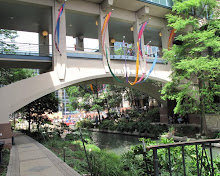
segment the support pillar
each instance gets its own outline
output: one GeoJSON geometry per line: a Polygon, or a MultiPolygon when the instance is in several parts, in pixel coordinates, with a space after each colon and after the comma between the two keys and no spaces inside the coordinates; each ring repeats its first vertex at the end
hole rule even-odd
{"type": "Polygon", "coordinates": [[[170,32],[169,33],[169,29],[167,26],[165,27],[161,30],[161,35],[162,45],[162,49],[168,49],[168,44],[170,32]]]}
{"type": "Polygon", "coordinates": [[[66,28],[65,7],[63,10],[62,17],[61,15],[60,22],[60,28],[59,43],[59,47],[61,54],[59,53],[55,47],[54,36],[55,32],[56,22],[60,7],[63,4],[56,1],[54,1],[54,5],[52,8],[52,15],[53,29],[53,33],[52,37],[53,41],[53,63],[52,61],[53,66],[53,70],[57,71],[58,76],[60,80],[61,80],[65,79],[66,67],[67,58],[66,51],[66,28]]]}
{"type": "MultiPolygon", "coordinates": [[[[133,33],[134,41],[135,53],[137,57],[137,54],[138,50],[137,46],[138,38],[139,30],[141,26],[141,22],[144,20],[142,18],[146,15],[140,15],[143,14],[142,9],[136,12],[136,21],[133,26],[133,33]]],[[[142,73],[144,73],[146,69],[146,60],[144,56],[145,56],[145,49],[144,40],[144,36],[142,35],[140,44],[141,46],[141,50],[143,54],[143,58],[144,58],[142,61],[141,56],[139,52],[139,58],[140,64],[142,71],[142,73]]],[[[145,7],[144,8],[145,10],[145,7]]]]}
{"type": "Polygon", "coordinates": [[[42,35],[42,31],[43,32],[42,30],[39,34],[39,56],[49,56],[49,35],[45,36],[42,35]]]}
{"type": "Polygon", "coordinates": [[[103,65],[105,69],[105,72],[108,73],[109,71],[108,64],[107,66],[106,54],[104,56],[104,53],[106,53],[106,48],[107,48],[108,58],[107,58],[110,63],[110,52],[109,48],[110,50],[109,41],[109,35],[108,24],[106,27],[106,31],[105,38],[103,39],[101,38],[101,34],[102,28],[105,18],[105,17],[108,13],[108,11],[103,11],[101,5],[100,6],[100,13],[99,13],[100,15],[98,21],[98,33],[99,45],[99,49],[100,51],[103,55],[103,65]],[[105,44],[105,46],[102,46],[102,40],[104,40],[105,44]]]}
{"type": "Polygon", "coordinates": [[[76,38],[76,51],[84,51],[84,38],[81,36],[77,37],[76,38]]]}
{"type": "Polygon", "coordinates": [[[168,124],[168,107],[162,106],[164,107],[160,107],[160,123],[164,123],[168,124]]]}
{"type": "Polygon", "coordinates": [[[143,99],[139,99],[139,104],[142,109],[144,106],[143,99]]]}
{"type": "Polygon", "coordinates": [[[12,136],[13,136],[11,128],[11,124],[9,123],[3,123],[1,124],[0,125],[0,140],[5,142],[4,147],[5,148],[11,149],[12,145],[12,136]]]}

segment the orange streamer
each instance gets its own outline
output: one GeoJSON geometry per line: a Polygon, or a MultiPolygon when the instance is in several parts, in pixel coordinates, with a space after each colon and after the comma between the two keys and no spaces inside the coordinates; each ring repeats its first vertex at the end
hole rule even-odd
{"type": "Polygon", "coordinates": [[[176,34],[175,31],[177,30],[173,29],[172,29],[170,33],[168,44],[168,50],[171,50],[169,49],[173,46],[171,46],[175,35],[176,34]]]}
{"type": "Polygon", "coordinates": [[[90,87],[93,93],[94,93],[93,85],[91,84],[90,83],[90,87]]]}
{"type": "MultiPolygon", "coordinates": [[[[139,64],[139,50],[137,53],[136,67],[136,77],[134,82],[133,83],[129,81],[130,86],[131,85],[135,85],[137,82],[138,78],[139,64]]],[[[139,48],[139,42],[137,42],[137,48],[139,48]]]]}

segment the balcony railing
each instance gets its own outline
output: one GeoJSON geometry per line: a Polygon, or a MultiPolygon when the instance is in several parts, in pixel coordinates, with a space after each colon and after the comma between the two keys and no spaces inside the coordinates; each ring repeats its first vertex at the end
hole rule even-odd
{"type": "MultiPolygon", "coordinates": [[[[125,55],[126,55],[126,59],[129,60],[136,60],[136,54],[137,50],[135,46],[134,48],[120,47],[110,46],[109,51],[110,49],[110,58],[113,59],[120,59],[118,60],[123,59],[123,60],[125,59],[125,55]]],[[[155,51],[152,51],[152,48],[151,51],[145,51],[145,52],[144,56],[148,58],[148,62],[153,62],[153,61],[155,57],[155,51]]],[[[162,56],[159,52],[159,49],[157,53],[158,59],[158,60],[162,60],[162,56]]]]}
{"type": "Polygon", "coordinates": [[[1,42],[0,45],[0,54],[9,54],[18,55],[35,56],[52,56],[52,47],[51,45],[39,44],[26,43],[10,42],[1,42]]]}
{"type": "Polygon", "coordinates": [[[197,176],[205,175],[207,175],[203,173],[205,169],[205,171],[209,173],[207,174],[213,176],[217,174],[218,174],[214,167],[213,159],[212,146],[213,143],[219,143],[220,139],[211,139],[207,140],[202,140],[183,142],[174,143],[166,144],[144,147],[144,154],[146,165],[147,175],[150,176],[150,175],[159,176],[163,171],[159,170],[161,169],[159,168],[166,167],[168,171],[170,176],[175,175],[181,175],[185,176],[190,174],[187,174],[187,170],[191,169],[191,175],[199,175],[197,176]],[[162,157],[158,157],[158,150],[163,150],[163,153],[167,153],[167,163],[160,163],[160,159],[158,159],[162,157]],[[191,166],[191,168],[186,168],[186,162],[188,162],[188,160],[192,160],[196,162],[196,163],[195,167],[191,166]],[[178,173],[174,173],[173,169],[176,163],[181,163],[182,167],[178,167],[178,173]],[[171,150],[173,154],[173,150],[178,147],[180,148],[181,153],[176,153],[173,155],[171,155],[171,150]],[[189,146],[192,146],[192,149],[187,153],[184,149],[189,146]],[[146,158],[146,153],[147,155],[150,151],[151,154],[147,156],[151,156],[153,158],[146,158]],[[148,162],[152,162],[153,160],[153,168],[150,168],[149,164],[151,164],[148,162]],[[208,152],[206,148],[208,148],[210,152],[208,152]]]}
{"type": "Polygon", "coordinates": [[[173,1],[171,0],[137,0],[143,2],[148,3],[159,6],[166,8],[171,8],[173,4],[173,1]]]}
{"type": "Polygon", "coordinates": [[[95,52],[99,52],[99,49],[97,48],[90,48],[76,47],[67,47],[66,49],[68,54],[69,53],[76,51],[81,51],[94,53],[95,52]]]}

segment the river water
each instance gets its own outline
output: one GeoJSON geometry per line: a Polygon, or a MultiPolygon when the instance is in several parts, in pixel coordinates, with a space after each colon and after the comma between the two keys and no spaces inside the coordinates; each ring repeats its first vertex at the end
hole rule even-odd
{"type": "MultiPolygon", "coordinates": [[[[99,148],[114,152],[115,153],[120,155],[128,151],[132,145],[142,144],[143,143],[138,140],[141,137],[133,136],[118,134],[105,133],[97,132],[91,132],[91,135],[95,143],[99,148]]],[[[220,157],[220,148],[215,148],[214,146],[213,150],[213,154],[214,158],[218,156],[220,157]]]]}

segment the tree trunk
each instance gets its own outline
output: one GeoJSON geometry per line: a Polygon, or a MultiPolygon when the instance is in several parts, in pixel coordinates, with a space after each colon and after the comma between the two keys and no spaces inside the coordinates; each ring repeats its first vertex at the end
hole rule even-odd
{"type": "MultiPolygon", "coordinates": [[[[101,124],[101,120],[100,113],[99,109],[97,109],[99,121],[101,124]]],[[[98,98],[98,88],[97,90],[97,100],[98,98]]]]}
{"type": "Polygon", "coordinates": [[[31,119],[31,113],[29,105],[28,108],[29,113],[28,111],[29,114],[28,123],[29,124],[28,128],[29,134],[31,130],[30,131],[31,119]]]}
{"type": "Polygon", "coordinates": [[[199,80],[198,78],[199,86],[200,102],[200,110],[201,118],[200,123],[201,127],[200,132],[201,135],[205,135],[207,133],[207,129],[205,115],[205,103],[204,96],[202,92],[202,90],[204,87],[204,83],[202,79],[200,78],[199,80]]]}

